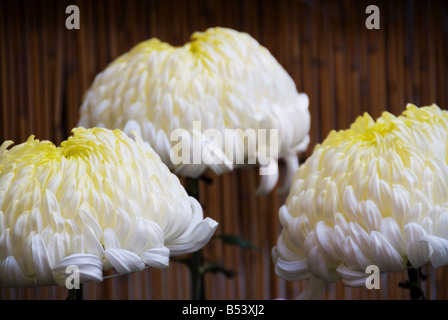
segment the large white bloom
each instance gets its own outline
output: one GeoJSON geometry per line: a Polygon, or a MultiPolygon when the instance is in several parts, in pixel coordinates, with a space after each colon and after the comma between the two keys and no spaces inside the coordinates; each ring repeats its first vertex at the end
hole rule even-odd
{"type": "Polygon", "coordinates": [[[38,141],[32,136],[24,143],[8,149],[12,142],[8,141],[0,146],[0,285],[10,287],[39,286],[57,283],[64,286],[66,266],[75,265],[80,269],[81,281],[102,281],[104,270],[113,268],[121,274],[139,271],[148,266],[159,268],[168,266],[170,256],[198,250],[206,244],[217,227],[217,223],[209,218],[203,219],[202,208],[194,198],[189,197],[176,176],[172,174],[156,153],[137,134],[135,141],[119,130],[77,128],[73,130],[74,135],[57,147],[48,141],[38,141]]]}
{"type": "Polygon", "coordinates": [[[440,110],[437,106],[418,108],[409,104],[404,114],[396,117],[386,111],[376,122],[367,114],[357,119],[350,129],[337,132],[333,131],[322,144],[317,146],[308,160],[296,172],[287,202],[280,210],[279,214],[283,229],[273,253],[277,274],[282,278],[293,281],[312,278],[311,284],[304,293],[304,297],[318,297],[323,282],[333,282],[342,279],[345,284],[352,286],[365,286],[366,266],[377,265],[382,272],[397,272],[403,270],[409,262],[414,268],[418,268],[430,261],[434,267],[448,264],[448,112],[440,110]]]}
{"type": "MultiPolygon", "coordinates": [[[[197,32],[192,35],[192,41],[180,47],[173,47],[154,38],[141,43],[114,61],[96,77],[90,89],[86,92],[81,109],[80,126],[89,127],[96,126],[121,129],[128,133],[132,130],[139,132],[144,140],[150,143],[166,164],[180,176],[197,177],[207,168],[219,174],[232,170],[238,163],[238,159],[254,158],[254,162],[264,166],[271,165],[277,169],[277,158],[285,158],[290,176],[298,167],[297,153],[306,149],[309,142],[310,115],[308,109],[308,96],[297,92],[294,81],[266,48],[262,46],[248,34],[225,28],[212,28],[202,33],[197,32]],[[234,137],[234,149],[225,149],[225,142],[210,138],[204,133],[209,129],[216,129],[224,138],[226,129],[240,130],[234,137]],[[245,148],[245,134],[248,129],[256,133],[261,129],[267,130],[266,144],[261,138],[245,148]],[[183,146],[189,147],[190,161],[179,161],[179,156],[170,151],[181,139],[183,146]],[[198,163],[192,157],[200,149],[209,151],[211,159],[203,159],[198,163]],[[270,136],[270,129],[278,129],[278,140],[270,136]],[[173,131],[180,128],[185,129],[186,133],[172,136],[173,131]],[[193,121],[200,121],[201,130],[195,129],[193,121]],[[269,153],[269,148],[275,150],[274,154],[269,153]]],[[[272,174],[263,175],[258,194],[265,194],[275,186],[278,176],[277,170],[272,174]]],[[[290,179],[283,189],[289,190],[290,179]]]]}

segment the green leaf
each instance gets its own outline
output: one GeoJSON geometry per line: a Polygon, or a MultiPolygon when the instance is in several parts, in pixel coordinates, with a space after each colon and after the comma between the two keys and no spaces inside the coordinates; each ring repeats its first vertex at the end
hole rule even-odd
{"type": "Polygon", "coordinates": [[[247,240],[241,237],[235,235],[227,234],[221,234],[219,235],[214,235],[213,238],[222,240],[225,243],[229,245],[237,246],[242,248],[245,250],[249,248],[251,248],[260,253],[260,249],[255,246],[254,244],[247,240]]]}

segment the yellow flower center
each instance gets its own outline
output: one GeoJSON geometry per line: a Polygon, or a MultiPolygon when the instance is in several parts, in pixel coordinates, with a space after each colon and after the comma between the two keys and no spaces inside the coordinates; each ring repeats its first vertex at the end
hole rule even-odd
{"type": "Polygon", "coordinates": [[[383,123],[377,122],[369,129],[363,132],[360,136],[360,140],[365,142],[374,143],[378,143],[384,140],[380,138],[385,138],[386,135],[394,130],[396,124],[392,123],[383,123]]]}
{"type": "Polygon", "coordinates": [[[68,140],[63,142],[60,147],[59,150],[63,156],[67,159],[84,159],[88,158],[90,154],[94,152],[95,148],[97,145],[94,143],[90,143],[92,142],[85,141],[85,143],[81,143],[78,141],[74,141],[71,139],[68,140]]]}

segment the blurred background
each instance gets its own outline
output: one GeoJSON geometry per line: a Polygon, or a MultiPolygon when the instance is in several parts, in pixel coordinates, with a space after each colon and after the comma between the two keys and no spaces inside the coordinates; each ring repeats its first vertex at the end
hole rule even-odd
{"type": "MultiPolygon", "coordinates": [[[[397,115],[410,103],[420,106],[435,103],[444,109],[448,108],[448,2],[443,0],[421,1],[401,1],[347,0],[343,1],[305,0],[189,0],[126,0],[55,1],[36,0],[8,1],[0,0],[0,141],[9,140],[20,143],[33,133],[39,140],[48,139],[57,144],[66,139],[77,122],[82,97],[94,78],[106,65],[141,41],[154,37],[175,45],[185,44],[193,32],[217,26],[228,27],[249,33],[271,52],[295,80],[298,90],[307,93],[310,99],[311,125],[311,142],[307,152],[299,157],[302,162],[311,154],[314,145],[323,141],[330,131],[347,128],[362,112],[369,112],[375,119],[385,110],[397,115]],[[380,8],[380,30],[368,30],[364,24],[368,16],[364,10],[372,3],[380,8]],[[67,5],[78,5],[80,12],[80,30],[68,30],[65,25],[67,5]]],[[[208,173],[211,183],[201,182],[201,200],[206,214],[220,223],[217,234],[234,234],[252,242],[260,251],[226,245],[220,240],[211,240],[203,251],[206,258],[224,265],[237,273],[232,279],[221,274],[208,274],[205,280],[205,299],[256,299],[295,298],[307,282],[288,283],[276,276],[271,259],[271,251],[281,230],[277,211],[286,199],[275,191],[267,197],[254,196],[259,177],[257,168],[217,176],[208,173]]],[[[106,279],[101,283],[90,283],[83,286],[85,299],[190,299],[190,279],[187,267],[173,261],[166,270],[148,269],[139,273],[106,279]]],[[[406,280],[408,276],[404,273],[382,275],[380,291],[363,288],[348,288],[339,283],[328,285],[323,299],[407,299],[410,292],[398,287],[398,283],[406,280]]],[[[65,299],[67,292],[63,287],[12,289],[0,288],[0,299],[65,299]]],[[[448,299],[448,266],[435,270],[427,266],[422,269],[428,278],[423,284],[427,299],[448,299]]],[[[285,169],[280,167],[280,183],[285,169]]]]}

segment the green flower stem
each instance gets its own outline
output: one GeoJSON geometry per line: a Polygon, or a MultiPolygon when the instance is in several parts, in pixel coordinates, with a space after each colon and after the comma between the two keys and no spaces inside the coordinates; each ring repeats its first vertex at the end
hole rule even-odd
{"type": "Polygon", "coordinates": [[[410,294],[411,300],[425,300],[424,293],[421,287],[421,272],[420,268],[418,269],[412,268],[414,267],[409,266],[407,270],[409,279],[409,284],[410,294]]]}
{"type": "MultiPolygon", "coordinates": [[[[204,293],[204,278],[202,270],[202,263],[203,259],[202,255],[202,251],[201,249],[193,253],[192,258],[187,265],[189,269],[191,275],[192,283],[192,300],[203,300],[205,296],[204,293]]],[[[200,199],[199,180],[192,178],[187,178],[186,185],[186,189],[188,194],[196,199],[200,204],[200,199]]]]}
{"type": "Polygon", "coordinates": [[[68,291],[68,295],[66,299],[67,300],[83,300],[83,297],[82,284],[80,284],[80,288],[78,289],[69,289],[68,291]]]}
{"type": "Polygon", "coordinates": [[[201,250],[198,251],[194,253],[193,252],[192,263],[190,266],[190,270],[192,281],[192,300],[205,300],[204,289],[204,279],[203,272],[201,272],[202,266],[202,254],[201,250]]]}

